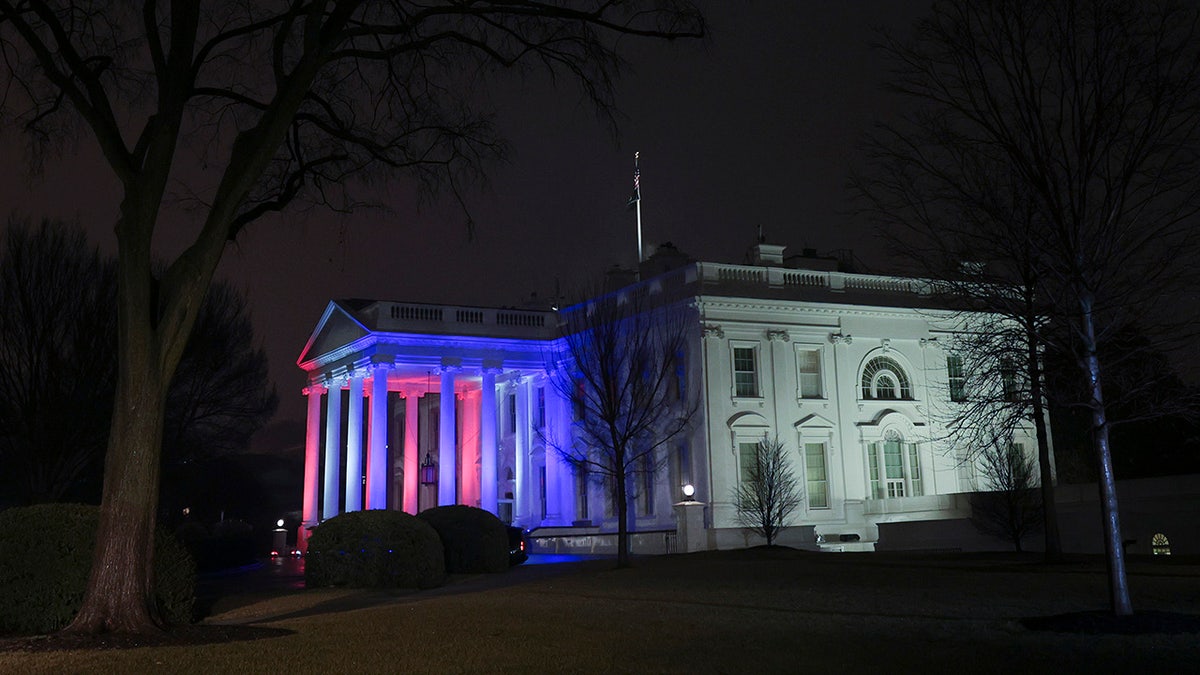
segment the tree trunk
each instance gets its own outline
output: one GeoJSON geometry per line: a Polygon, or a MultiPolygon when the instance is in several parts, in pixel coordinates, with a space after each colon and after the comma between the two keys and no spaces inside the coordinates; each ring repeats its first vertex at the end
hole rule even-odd
{"type": "Polygon", "coordinates": [[[161,439],[165,405],[165,379],[159,370],[159,345],[149,319],[154,310],[148,264],[144,278],[138,271],[137,254],[121,258],[118,297],[119,332],[117,389],[106,457],[100,515],[91,573],[80,611],[65,632],[121,632],[142,633],[158,631],[160,624],[152,593],[153,547],[159,484],[161,439]]]}
{"type": "Polygon", "coordinates": [[[1109,428],[1102,390],[1101,366],[1097,354],[1091,303],[1085,299],[1082,303],[1081,327],[1085,343],[1084,365],[1090,391],[1093,429],[1093,443],[1096,451],[1099,471],[1099,491],[1102,515],[1111,610],[1118,616],[1132,615],[1133,611],[1128,589],[1118,504],[1109,438],[1109,428]]]}
{"type": "Polygon", "coordinates": [[[615,477],[617,484],[617,505],[618,515],[617,568],[625,568],[630,566],[630,557],[628,535],[629,530],[627,520],[628,516],[627,493],[626,481],[628,477],[628,471],[624,466],[624,462],[620,462],[618,476],[615,477]]]}
{"type": "Polygon", "coordinates": [[[1047,562],[1059,562],[1062,558],[1061,536],[1059,532],[1049,437],[1047,429],[1041,366],[1035,335],[1027,335],[1028,358],[1027,367],[1030,374],[1030,391],[1038,451],[1040,478],[1040,485],[1043,513],[1044,559],[1047,562]]]}

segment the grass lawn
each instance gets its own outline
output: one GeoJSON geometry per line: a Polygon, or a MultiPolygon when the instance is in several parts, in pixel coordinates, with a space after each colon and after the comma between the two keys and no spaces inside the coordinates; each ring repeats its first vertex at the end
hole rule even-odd
{"type": "MultiPolygon", "coordinates": [[[[246,622],[293,631],[290,635],[254,641],[196,646],[30,653],[0,652],[0,672],[196,672],[326,672],[668,672],[689,673],[824,672],[871,668],[900,672],[1181,672],[1200,667],[1200,634],[1088,635],[1028,631],[1017,622],[1019,618],[1105,608],[1107,601],[1103,561],[1092,559],[1052,566],[1039,564],[1037,556],[987,555],[823,554],[756,550],[638,559],[633,569],[615,570],[607,560],[575,564],[563,572],[523,566],[498,577],[467,577],[435,592],[388,594],[329,589],[224,599],[209,622],[246,622]]],[[[1130,562],[1134,609],[1200,614],[1200,565],[1143,560],[1130,562]]]]}

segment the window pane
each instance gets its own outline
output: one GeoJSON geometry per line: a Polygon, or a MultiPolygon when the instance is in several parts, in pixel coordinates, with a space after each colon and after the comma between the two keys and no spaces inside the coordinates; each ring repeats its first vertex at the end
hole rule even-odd
{"type": "Polygon", "coordinates": [[[754,474],[758,442],[743,442],[739,444],[739,477],[742,482],[750,481],[754,474]]]}
{"type": "Polygon", "coordinates": [[[903,470],[901,450],[901,446],[900,442],[890,441],[884,443],[884,459],[887,479],[903,479],[904,475],[903,470]]]}
{"type": "Polygon", "coordinates": [[[827,482],[825,460],[824,443],[806,443],[805,447],[808,500],[810,508],[828,508],[827,482]]]}
{"type": "Polygon", "coordinates": [[[739,397],[753,397],[758,396],[756,360],[755,348],[750,347],[735,347],[733,350],[735,395],[739,397]]]}
{"type": "Polygon", "coordinates": [[[797,356],[800,396],[804,398],[820,398],[822,394],[820,376],[820,351],[815,350],[802,350],[797,352],[797,356]]]}
{"type": "Polygon", "coordinates": [[[949,355],[947,358],[947,372],[949,388],[949,394],[952,401],[960,402],[965,400],[965,379],[962,356],[957,355],[949,355]]]}
{"type": "Polygon", "coordinates": [[[910,480],[912,488],[911,492],[912,496],[922,496],[923,494],[918,448],[917,444],[908,444],[910,480]]]}

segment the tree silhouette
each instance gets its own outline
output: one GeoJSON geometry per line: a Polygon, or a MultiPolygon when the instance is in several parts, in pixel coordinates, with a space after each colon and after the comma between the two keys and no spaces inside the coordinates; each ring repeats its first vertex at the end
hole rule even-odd
{"type": "Polygon", "coordinates": [[[733,497],[739,522],[764,538],[771,547],[788,517],[802,503],[803,493],[788,460],[785,445],[777,439],[764,439],[755,446],[752,463],[743,468],[744,476],[735,489],[733,497]]]}
{"type": "Polygon", "coordinates": [[[613,79],[622,66],[616,47],[620,36],[671,38],[703,35],[704,18],[685,0],[594,4],[579,10],[570,2],[523,0],[442,2],[296,0],[291,2],[141,2],[140,7],[103,0],[0,0],[0,37],[5,75],[3,107],[43,149],[76,130],[95,140],[121,188],[120,213],[115,226],[118,245],[118,375],[94,565],[81,610],[67,631],[157,631],[159,622],[150,595],[150,565],[167,391],[224,248],[252,221],[300,202],[345,209],[355,206],[354,181],[407,176],[431,195],[444,186],[457,198],[461,178],[477,175],[484,161],[501,155],[503,148],[475,104],[475,85],[503,69],[567,74],[603,112],[611,108],[613,79]],[[181,252],[156,272],[150,247],[156,233],[168,224],[189,233],[181,252]],[[186,209],[172,213],[168,193],[175,192],[186,209]]]}
{"type": "Polygon", "coordinates": [[[572,437],[564,442],[557,439],[545,439],[576,472],[601,483],[616,512],[618,528],[618,567],[629,566],[629,493],[634,477],[659,471],[665,461],[661,449],[688,430],[699,405],[680,381],[690,327],[694,327],[693,315],[681,304],[647,296],[646,286],[633,286],[560,311],[561,353],[552,354],[553,386],[573,407],[572,437]]]}
{"type": "MultiPolygon", "coordinates": [[[[0,479],[18,504],[69,500],[95,503],[99,498],[104,445],[111,419],[116,373],[115,263],[90,248],[80,227],[45,221],[36,226],[10,219],[0,253],[0,313],[6,318],[0,327],[0,479]]],[[[266,353],[255,347],[253,332],[243,297],[225,284],[215,284],[205,299],[201,317],[169,389],[162,459],[168,468],[245,449],[251,435],[271,417],[277,400],[268,386],[266,353]]]]}
{"type": "MultiPolygon", "coordinates": [[[[884,46],[895,67],[888,86],[920,107],[905,123],[884,129],[893,186],[911,195],[907,205],[946,229],[925,227],[926,233],[952,240],[970,227],[1003,243],[976,253],[1009,268],[1007,283],[1031,286],[1037,309],[1064,331],[1037,335],[1039,344],[1069,355],[1087,385],[1085,395],[1072,403],[1087,408],[1098,469],[1111,605],[1115,615],[1131,614],[1112,465],[1102,346],[1131,324],[1151,329],[1158,342],[1195,334],[1174,306],[1183,290],[1191,287],[1198,233],[1193,221],[1200,206],[1200,187],[1195,180],[1200,158],[1200,102],[1195,85],[1200,70],[1197,10],[1163,3],[999,0],[936,3],[931,17],[918,23],[913,42],[888,41],[884,46]]],[[[946,246],[945,251],[971,250],[969,246],[946,246]]]]}

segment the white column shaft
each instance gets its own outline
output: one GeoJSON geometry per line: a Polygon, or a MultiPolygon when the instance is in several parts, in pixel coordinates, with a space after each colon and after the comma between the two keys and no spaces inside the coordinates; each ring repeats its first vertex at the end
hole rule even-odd
{"type": "Polygon", "coordinates": [[[481,437],[481,508],[498,515],[497,486],[497,402],[495,386],[496,372],[485,368],[482,377],[480,433],[481,437]]]}
{"type": "Polygon", "coordinates": [[[317,510],[319,489],[320,435],[321,396],[324,391],[323,387],[311,386],[304,391],[308,398],[307,405],[304,475],[304,487],[302,507],[303,524],[307,526],[315,526],[318,522],[317,510]]]}
{"type": "Polygon", "coordinates": [[[363,380],[362,376],[356,374],[349,379],[349,397],[347,421],[347,438],[345,492],[345,512],[358,511],[362,509],[362,456],[363,440],[362,436],[363,380]]]}
{"type": "Polygon", "coordinates": [[[529,377],[524,377],[518,381],[515,388],[517,420],[515,439],[516,450],[515,457],[515,482],[514,519],[525,525],[526,518],[535,516],[540,521],[540,512],[535,515],[531,509],[534,486],[531,481],[529,466],[530,448],[530,424],[528,387],[529,377]]]}
{"type": "Polygon", "coordinates": [[[439,426],[438,496],[438,505],[452,505],[456,503],[457,468],[456,463],[456,425],[454,383],[454,370],[446,367],[441,374],[439,426]]]}
{"type": "Polygon", "coordinates": [[[321,519],[328,519],[338,515],[340,511],[339,499],[341,490],[340,460],[341,452],[341,386],[331,386],[328,391],[324,463],[324,493],[321,519]]]}
{"type": "Polygon", "coordinates": [[[387,414],[387,381],[388,367],[383,364],[377,364],[374,371],[370,400],[369,415],[369,443],[367,459],[367,504],[366,509],[387,509],[387,471],[388,467],[387,456],[388,425],[387,414]]]}

